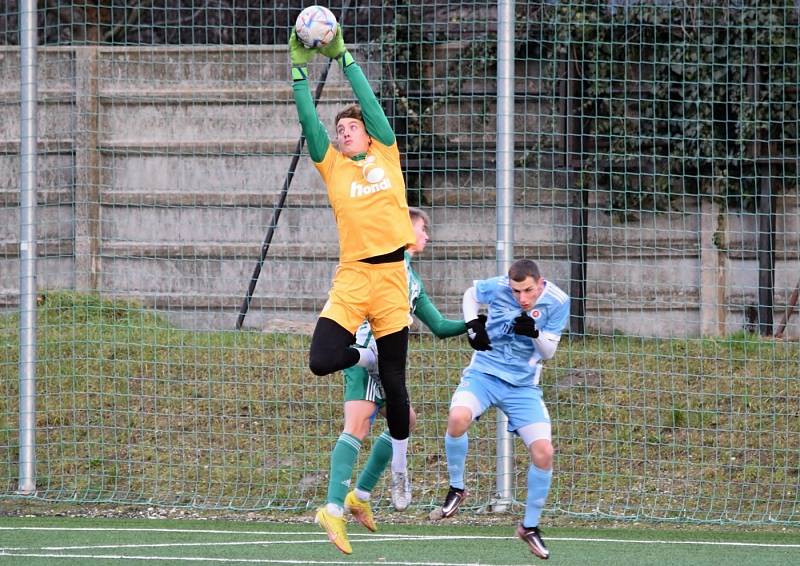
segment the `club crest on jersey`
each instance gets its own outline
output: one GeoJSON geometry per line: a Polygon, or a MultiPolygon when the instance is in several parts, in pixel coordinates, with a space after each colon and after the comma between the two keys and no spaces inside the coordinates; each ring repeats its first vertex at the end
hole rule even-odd
{"type": "Polygon", "coordinates": [[[535,309],[536,310],[531,311],[530,315],[531,315],[532,318],[536,319],[540,318],[541,314],[541,312],[540,311],[535,309]]]}

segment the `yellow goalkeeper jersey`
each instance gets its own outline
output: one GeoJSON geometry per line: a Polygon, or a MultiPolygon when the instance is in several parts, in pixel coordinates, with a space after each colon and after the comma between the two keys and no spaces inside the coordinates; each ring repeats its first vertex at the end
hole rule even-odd
{"type": "Polygon", "coordinates": [[[323,160],[315,165],[327,187],[327,191],[337,224],[340,245],[339,256],[340,262],[354,261],[388,253],[413,244],[415,237],[409,215],[404,181],[400,165],[400,155],[396,142],[388,147],[373,138],[366,158],[356,161],[347,157],[330,145],[323,160]]]}

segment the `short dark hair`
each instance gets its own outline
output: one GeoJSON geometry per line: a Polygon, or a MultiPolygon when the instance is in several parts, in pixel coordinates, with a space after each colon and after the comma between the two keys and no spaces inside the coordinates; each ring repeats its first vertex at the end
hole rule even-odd
{"type": "Polygon", "coordinates": [[[424,227],[427,229],[430,227],[430,219],[427,213],[420,209],[415,207],[409,207],[408,211],[412,222],[417,219],[422,219],[424,227]]]}
{"type": "Polygon", "coordinates": [[[508,277],[512,280],[518,282],[524,281],[527,277],[531,277],[534,281],[538,281],[541,277],[540,271],[538,266],[534,261],[526,259],[521,259],[514,262],[510,267],[508,271],[508,277]]]}
{"type": "Polygon", "coordinates": [[[352,118],[364,122],[362,113],[361,108],[358,104],[354,104],[345,108],[338,113],[335,118],[335,126],[338,126],[339,121],[343,118],[352,118]]]}

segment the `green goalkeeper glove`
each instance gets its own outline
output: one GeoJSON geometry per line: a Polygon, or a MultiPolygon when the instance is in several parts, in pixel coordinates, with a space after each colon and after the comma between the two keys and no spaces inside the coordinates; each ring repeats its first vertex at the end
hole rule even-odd
{"type": "Polygon", "coordinates": [[[292,29],[289,40],[289,49],[292,66],[292,76],[293,80],[298,80],[307,79],[308,75],[307,66],[308,62],[315,56],[315,50],[305,47],[297,37],[294,29],[292,29]]]}
{"type": "Polygon", "coordinates": [[[349,65],[353,62],[353,58],[346,49],[343,37],[342,27],[339,25],[335,36],[333,40],[325,46],[316,49],[323,55],[330,58],[339,60],[343,68],[349,65]]]}

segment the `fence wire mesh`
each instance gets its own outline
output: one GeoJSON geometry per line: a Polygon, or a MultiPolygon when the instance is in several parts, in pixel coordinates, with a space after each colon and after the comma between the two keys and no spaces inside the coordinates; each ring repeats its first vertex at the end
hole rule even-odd
{"type": "MultiPolygon", "coordinates": [[[[38,2],[37,341],[36,498],[53,501],[135,503],[233,509],[305,509],[321,504],[327,484],[328,455],[343,423],[341,374],[318,379],[306,368],[310,330],[324,302],[337,261],[337,233],[324,186],[303,149],[241,331],[233,328],[287,176],[300,133],[291,91],[287,34],[304,3],[299,0],[38,2]]],[[[514,256],[537,260],[545,276],[570,293],[573,307],[568,333],[543,377],[557,454],[548,513],[593,518],[796,524],[800,519],[800,327],[791,315],[800,282],[798,179],[798,96],[800,44],[797,3],[742,0],[728,3],[665,2],[516,2],[514,40],[514,256]]],[[[459,318],[462,292],[476,279],[496,275],[497,3],[480,1],[334,2],[327,3],[344,27],[345,39],[379,97],[399,140],[410,203],[430,214],[432,241],[414,263],[433,301],[447,317],[459,318]]],[[[0,497],[14,497],[18,479],[19,131],[19,1],[0,3],[0,497]]],[[[472,351],[464,338],[437,340],[415,323],[409,357],[409,387],[419,421],[409,447],[415,511],[439,502],[448,484],[443,444],[448,402],[472,351]]],[[[492,412],[472,429],[467,475],[473,509],[489,505],[495,496],[495,432],[492,412]]],[[[332,134],[334,114],[353,99],[339,68],[330,67],[317,110],[332,134]]],[[[528,455],[517,442],[513,500],[524,503],[528,455]]],[[[320,79],[328,63],[321,55],[310,66],[312,83],[320,79]]],[[[377,503],[388,507],[385,479],[377,503]]]]}

